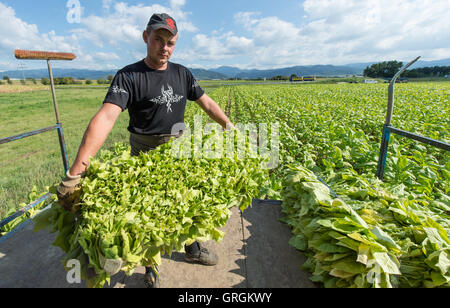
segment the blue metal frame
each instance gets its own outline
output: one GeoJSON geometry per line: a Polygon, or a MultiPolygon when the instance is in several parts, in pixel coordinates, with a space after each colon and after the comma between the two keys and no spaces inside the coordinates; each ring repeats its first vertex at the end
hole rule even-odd
{"type": "MultiPolygon", "coordinates": [[[[67,153],[65,143],[62,126],[59,122],[57,125],[24,133],[0,139],[0,144],[4,144],[25,138],[42,133],[53,130],[57,129],[60,145],[61,151],[65,172],[69,169],[67,153]]],[[[23,215],[31,209],[35,207],[51,197],[51,193],[46,194],[37,200],[29,204],[12,215],[0,221],[0,228],[1,228],[15,219],[23,215]]],[[[20,229],[15,229],[7,234],[8,235],[19,230],[20,229]]],[[[0,238],[4,241],[6,239],[6,235],[0,238]]]]}
{"type": "MultiPolygon", "coordinates": [[[[49,58],[47,60],[48,69],[50,80],[51,90],[52,96],[56,119],[56,125],[12,136],[0,139],[0,144],[3,144],[18,140],[35,135],[57,129],[58,136],[65,173],[69,170],[68,158],[67,153],[63,131],[62,125],[60,121],[57,103],[52,71],[49,58]]],[[[23,215],[31,209],[35,207],[46,200],[51,197],[50,192],[42,197],[21,209],[14,214],[0,221],[0,228],[4,226],[15,219],[23,215]]],[[[5,240],[5,235],[0,239],[5,240]]],[[[14,231],[12,231],[7,234],[8,235],[14,231]]]]}
{"type": "MultiPolygon", "coordinates": [[[[29,132],[0,139],[0,144],[3,144],[18,140],[52,130],[57,129],[59,139],[62,156],[65,172],[69,169],[67,153],[64,138],[62,127],[59,122],[57,125],[29,132]]],[[[12,215],[0,221],[0,228],[1,228],[15,219],[23,215],[31,209],[35,207],[51,197],[51,193],[47,193],[47,194],[35,201],[29,204],[12,215]]],[[[6,235],[0,238],[0,239],[5,240],[6,235]]],[[[12,230],[8,235],[13,232],[12,230]]],[[[18,229],[14,231],[18,231],[18,229]]]]}
{"type": "Polygon", "coordinates": [[[68,158],[63,131],[61,123],[58,123],[54,126],[52,126],[20,134],[0,139],[0,144],[3,144],[22,139],[42,133],[53,130],[57,130],[63,162],[65,173],[69,169],[68,158]]]}
{"type": "Polygon", "coordinates": [[[0,228],[4,226],[15,219],[23,215],[31,209],[35,207],[51,197],[51,193],[48,193],[46,194],[37,200],[26,206],[21,209],[14,214],[5,219],[0,222],[0,228]]]}
{"type": "Polygon", "coordinates": [[[59,140],[61,152],[63,162],[65,173],[69,170],[69,166],[67,152],[63,131],[62,125],[63,124],[59,123],[55,126],[57,126],[57,129],[59,140]]]}
{"type": "MultiPolygon", "coordinates": [[[[32,208],[37,206],[51,197],[51,193],[48,193],[33,203],[25,207],[19,211],[15,214],[13,216],[17,214],[18,216],[14,217],[10,221],[6,221],[12,217],[12,216],[4,220],[0,223],[0,228],[2,227],[14,219],[21,216],[32,208]]],[[[16,233],[21,230],[25,228],[31,221],[32,220],[28,219],[16,227],[5,235],[1,237],[0,238],[0,244],[1,244],[11,237],[16,233]]]]}
{"type": "Polygon", "coordinates": [[[57,125],[53,126],[36,130],[21,134],[8,137],[0,139],[0,144],[2,144],[10,142],[21,139],[42,133],[47,131],[51,131],[52,130],[57,129],[58,126],[57,125]]]}
{"type": "Polygon", "coordinates": [[[379,156],[376,176],[381,180],[385,179],[384,178],[384,168],[385,170],[389,142],[391,133],[394,133],[398,135],[418,141],[423,143],[428,144],[447,151],[450,151],[450,145],[444,142],[436,140],[419,135],[393,127],[391,126],[391,122],[393,113],[394,99],[394,85],[397,78],[410,66],[417,61],[421,57],[417,57],[417,58],[409,63],[400,70],[392,79],[389,86],[388,91],[388,104],[386,120],[383,130],[379,156]]]}
{"type": "Polygon", "coordinates": [[[450,151],[450,144],[448,144],[444,142],[436,140],[416,134],[392,127],[389,128],[391,132],[396,134],[402,136],[433,146],[447,151],[450,151]]]}

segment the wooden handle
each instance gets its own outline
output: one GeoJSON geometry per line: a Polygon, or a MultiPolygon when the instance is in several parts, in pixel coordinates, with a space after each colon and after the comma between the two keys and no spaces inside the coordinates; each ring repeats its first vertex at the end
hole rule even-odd
{"type": "Polygon", "coordinates": [[[18,49],[14,51],[15,57],[18,59],[25,59],[46,60],[72,60],[76,58],[75,54],[71,53],[55,52],[40,51],[20,50],[19,51],[18,49]]]}

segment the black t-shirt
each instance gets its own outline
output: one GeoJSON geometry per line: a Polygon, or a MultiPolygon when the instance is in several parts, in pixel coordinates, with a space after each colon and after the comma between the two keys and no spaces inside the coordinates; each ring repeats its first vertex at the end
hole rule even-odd
{"type": "Polygon", "coordinates": [[[199,99],[204,93],[191,73],[188,69],[181,65],[169,62],[166,70],[155,70],[150,68],[146,65],[144,59],[139,62],[129,65],[118,71],[105,98],[104,103],[112,103],[122,108],[122,112],[128,109],[130,120],[128,130],[132,133],[144,135],[152,135],[173,134],[172,129],[175,124],[184,123],[184,117],[186,104],[186,100],[195,101],[199,99]]]}

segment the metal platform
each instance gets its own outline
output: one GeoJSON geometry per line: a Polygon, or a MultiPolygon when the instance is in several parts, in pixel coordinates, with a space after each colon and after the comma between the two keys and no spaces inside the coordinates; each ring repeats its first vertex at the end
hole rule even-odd
{"type": "MultiPolygon", "coordinates": [[[[208,242],[204,245],[211,248],[219,255],[219,263],[215,266],[210,267],[185,262],[181,253],[173,253],[171,257],[163,256],[159,269],[161,288],[312,288],[317,286],[309,280],[310,274],[299,269],[306,259],[299,251],[287,244],[292,235],[288,227],[278,220],[282,216],[280,202],[254,200],[252,207],[241,213],[238,208],[233,208],[233,213],[227,225],[222,230],[226,233],[222,242],[208,242]]],[[[56,235],[43,231],[36,233],[32,231],[33,223],[31,222],[6,241],[0,244],[0,288],[85,288],[85,283],[69,284],[66,278],[67,274],[61,262],[64,253],[58,248],[51,245],[56,235]]],[[[131,277],[122,272],[111,278],[111,288],[144,288],[143,278],[144,268],[140,266],[131,277]]]]}

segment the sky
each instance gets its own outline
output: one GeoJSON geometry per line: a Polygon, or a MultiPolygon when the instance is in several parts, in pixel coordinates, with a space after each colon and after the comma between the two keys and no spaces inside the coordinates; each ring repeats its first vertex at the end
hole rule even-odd
{"type": "Polygon", "coordinates": [[[267,69],[303,65],[331,64],[336,65],[394,60],[408,61],[420,56],[426,61],[450,58],[450,0],[233,0],[155,0],[151,1],[131,0],[44,0],[40,1],[24,0],[0,0],[0,71],[17,69],[21,64],[27,69],[46,68],[45,61],[20,61],[14,58],[13,51],[19,49],[73,52],[78,57],[72,61],[54,61],[53,67],[101,70],[106,69],[118,69],[143,59],[146,55],[146,48],[141,35],[152,14],[166,12],[176,20],[179,30],[179,38],[171,61],[192,68],[215,68],[223,65],[249,69],[267,69]]]}

